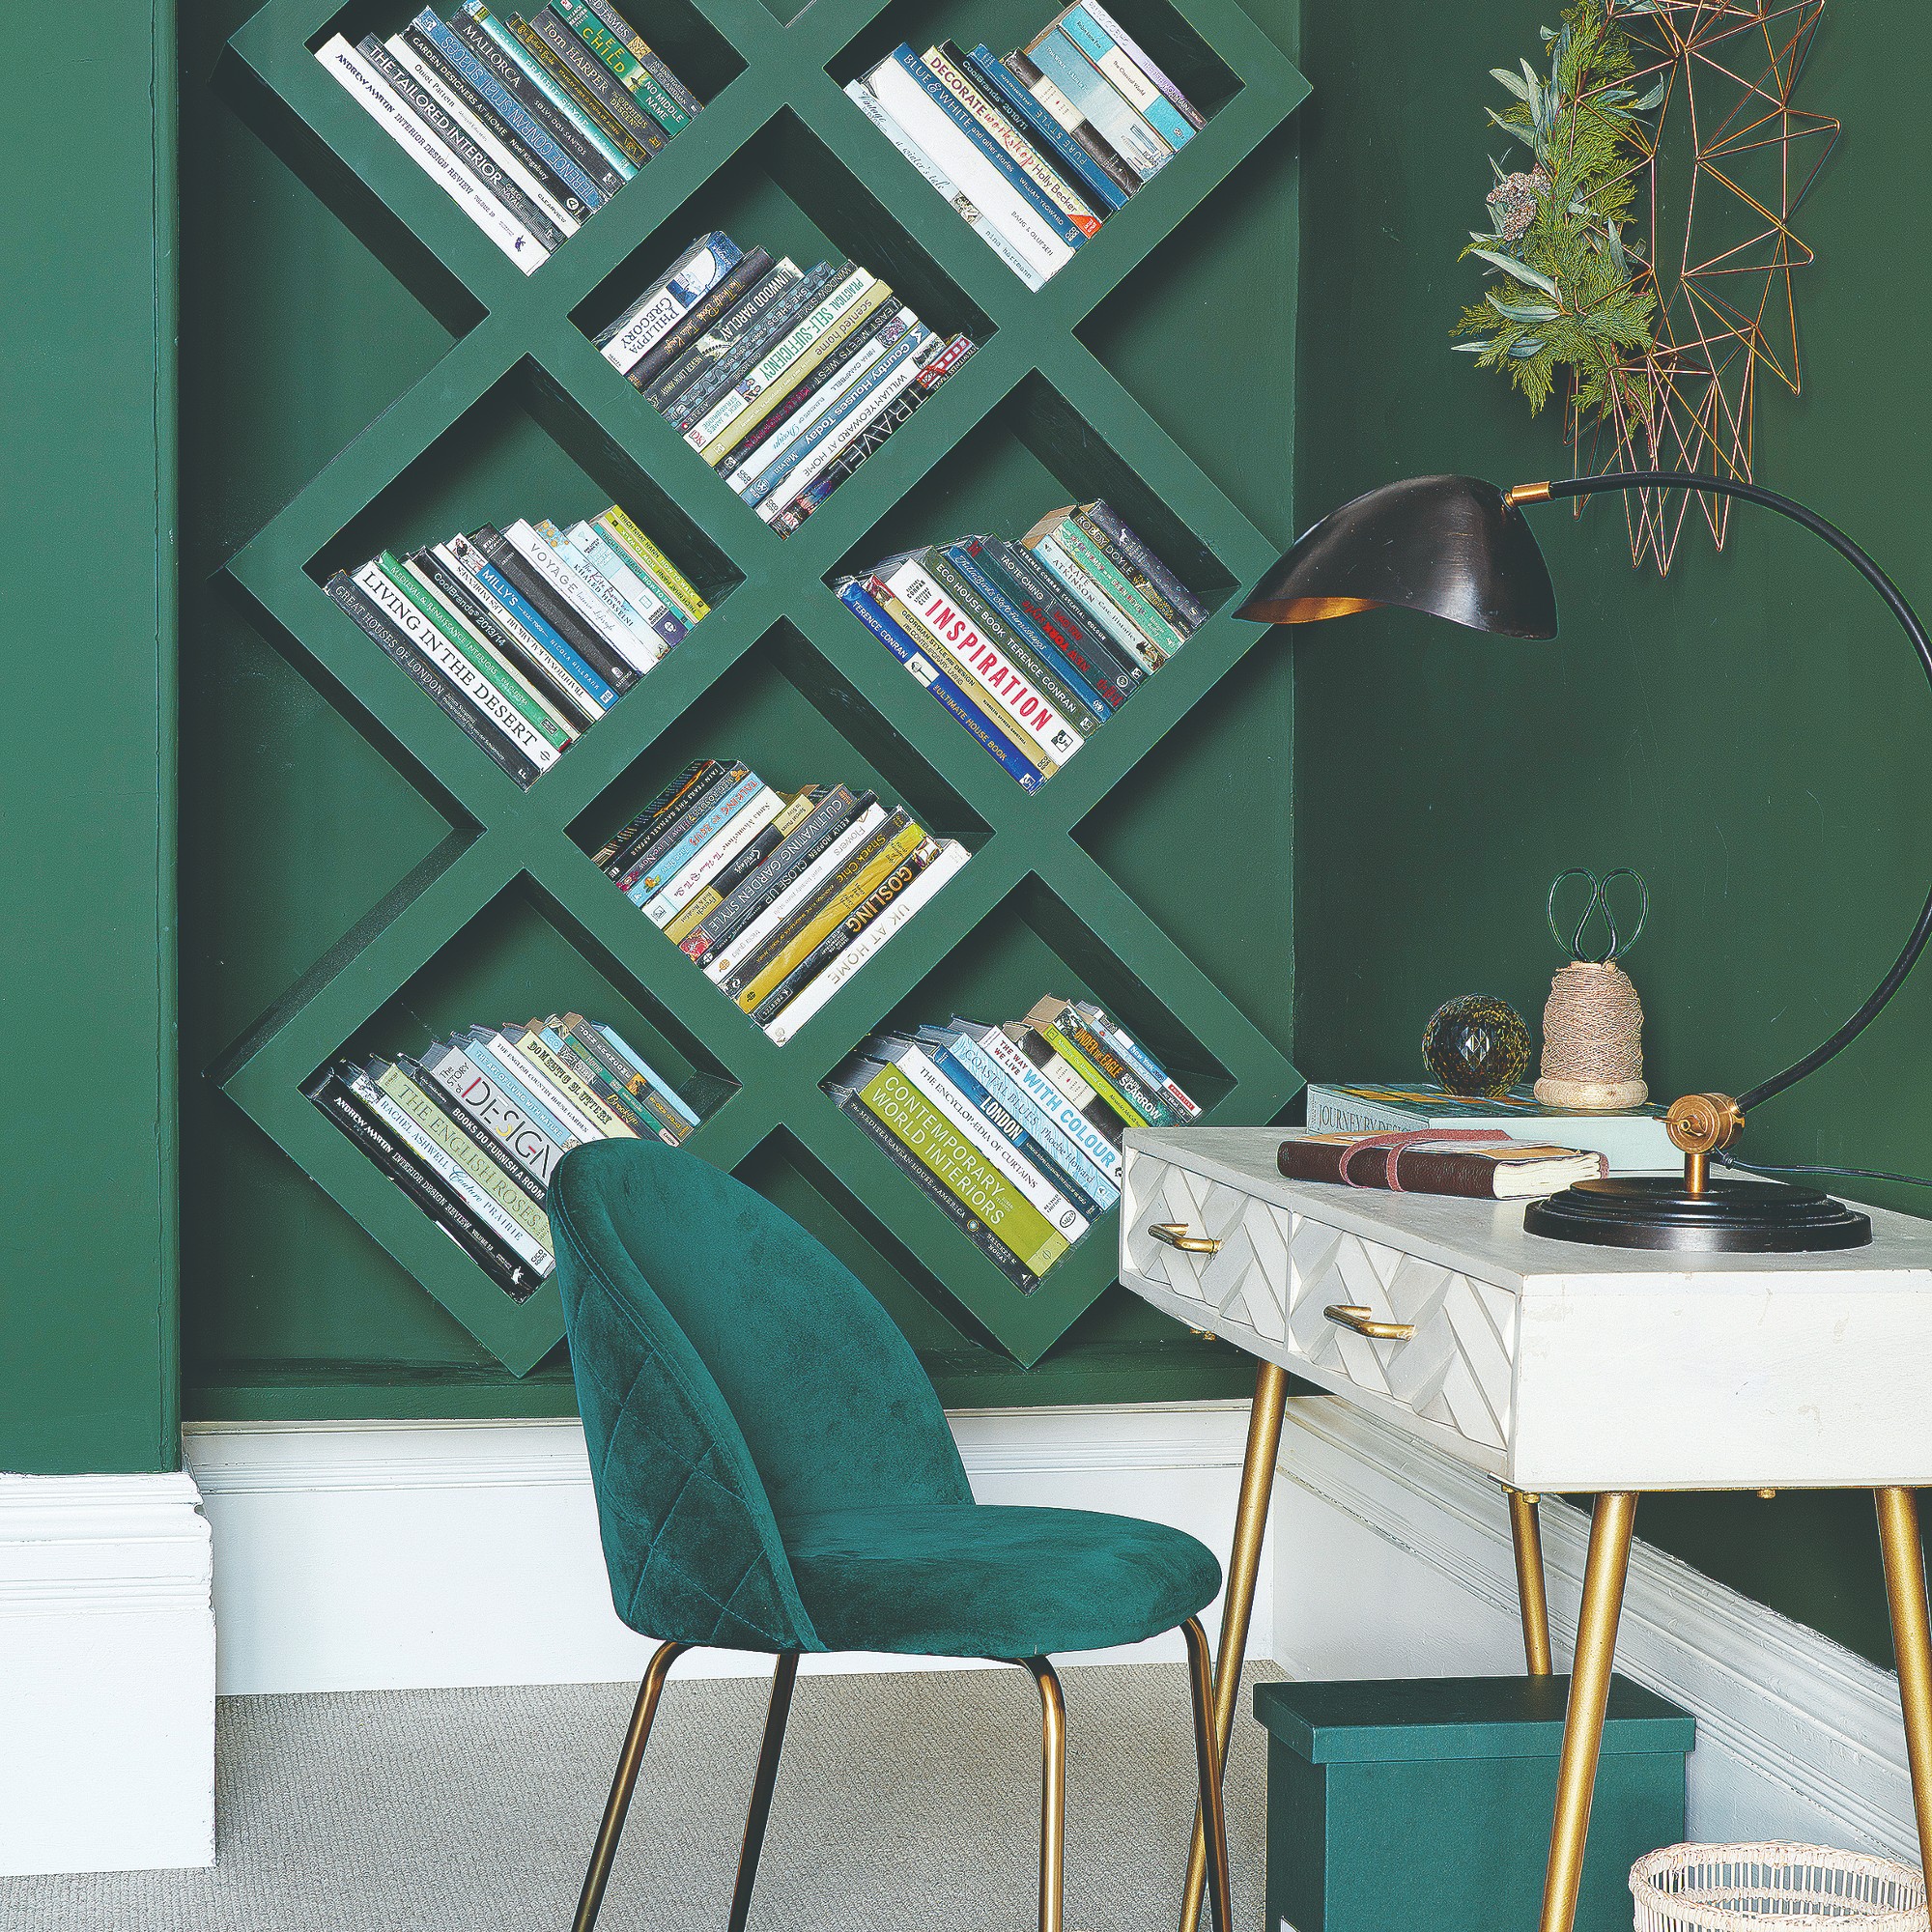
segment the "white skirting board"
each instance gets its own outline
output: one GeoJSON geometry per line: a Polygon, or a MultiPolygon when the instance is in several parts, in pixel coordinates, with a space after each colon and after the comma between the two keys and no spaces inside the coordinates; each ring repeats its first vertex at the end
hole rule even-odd
{"type": "MultiPolygon", "coordinates": [[[[614,1680],[639,1677],[652,1646],[619,1623],[611,1607],[581,1427],[570,1421],[188,1426],[185,1452],[213,1528],[221,1691],[225,1694],[614,1680]]],[[[1246,1403],[955,1412],[952,1420],[976,1494],[984,1502],[1044,1504],[1138,1515],[1188,1528],[1224,1553],[1231,1533],[1247,1421],[1246,1403]]],[[[768,1660],[704,1650],[679,1662],[680,1676],[768,1672],[768,1660]]],[[[1180,1659],[1179,1634],[1145,1645],[1066,1662],[1180,1659]]],[[[805,1668],[854,1670],[921,1666],[908,1660],[855,1655],[808,1660],[805,1668]]],[[[1264,1568],[1250,1647],[1265,1656],[1273,1621],[1264,1568]]]]}
{"type": "MultiPolygon", "coordinates": [[[[1290,1401],[1275,1505],[1275,1657],[1292,1677],[1337,1679],[1502,1673],[1521,1669],[1521,1643],[1507,1510],[1498,1485],[1327,1396],[1290,1401]]],[[[1782,1837],[1916,1858],[1917,1842],[1895,1678],[1804,1627],[1782,1618],[1638,1542],[1633,1560],[1617,1647],[1619,1670],[1692,1712],[1699,1739],[1689,1769],[1690,1833],[1706,1841],[1782,1837]]],[[[1543,1500],[1544,1543],[1558,1669],[1568,1668],[1589,1520],[1558,1500],[1543,1500]]]]}
{"type": "Polygon", "coordinates": [[[192,1481],[185,1474],[54,1476],[0,1475],[0,1864],[3,1875],[209,1865],[213,1859],[214,1627],[211,1605],[210,1537],[192,1481]]]}

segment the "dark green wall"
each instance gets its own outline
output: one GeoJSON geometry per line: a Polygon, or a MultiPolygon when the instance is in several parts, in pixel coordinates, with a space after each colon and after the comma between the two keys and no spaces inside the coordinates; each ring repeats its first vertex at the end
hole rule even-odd
{"type": "MultiPolygon", "coordinates": [[[[572,1402],[561,1352],[520,1383],[496,1367],[463,1330],[256,1130],[205,1075],[273,1000],[444,836],[445,822],[209,582],[221,562],[449,347],[451,337],[249,129],[212,79],[221,46],[257,0],[204,0],[184,34],[184,606],[183,1066],[190,1163],[184,1195],[185,1407],[195,1417],[556,1412],[572,1402]]],[[[1287,1041],[1290,667],[1280,653],[1255,652],[1083,827],[1079,838],[1156,920],[1188,940],[1203,964],[1279,1044],[1287,1041]],[[1200,825],[1243,823],[1245,882],[1196,942],[1200,825]]],[[[1297,259],[1293,140],[1291,128],[1259,148],[1228,185],[1080,327],[1084,339],[1249,516],[1285,540],[1289,525],[1282,469],[1249,462],[1250,436],[1285,453],[1293,411],[1292,345],[1276,342],[1263,382],[1246,379],[1252,306],[1291,313],[1297,259]]],[[[1029,1374],[983,1345],[956,1310],[934,1307],[797,1171],[775,1165],[758,1181],[841,1250],[894,1309],[955,1403],[1194,1397],[1246,1389],[1252,1369],[1114,1290],[1029,1374]]],[[[556,446],[538,437],[486,450],[456,483],[511,515],[541,508],[558,486],[556,446]]],[[[1018,528],[1051,504],[1029,475],[992,479],[1018,528]]],[[[496,977],[528,966],[528,1005],[546,1009],[543,961],[503,940],[496,977]]],[[[1294,0],[1268,0],[1258,16],[1290,45],[1294,0]]],[[[937,517],[947,514],[943,482],[914,496],[937,517]]]]}
{"type": "MultiPolygon", "coordinates": [[[[1548,882],[1566,866],[1637,867],[1653,889],[1652,923],[1630,966],[1647,1009],[1647,1072],[1655,1094],[1747,1087],[1819,1040],[1860,1002],[1910,927],[1932,860],[1924,800],[1932,704],[1896,627],[1846,566],[1790,526],[1741,509],[1724,554],[1689,532],[1669,579],[1632,569],[1619,507],[1599,501],[1578,521],[1553,506],[1536,524],[1561,595],[1564,634],[1553,645],[1488,640],[1404,613],[1373,613],[1296,636],[1297,1063],[1310,1078],[1419,1076],[1418,1036],[1436,1003],[1467,990],[1499,992],[1535,1023],[1557,963],[1542,912],[1548,882]]],[[[1370,485],[1404,474],[1461,469],[1507,483],[1567,469],[1556,412],[1532,421],[1514,391],[1450,351],[1446,330],[1483,281],[1455,257],[1490,185],[1485,106],[1503,99],[1488,70],[1541,56],[1536,27],[1555,23],[1556,0],[1389,0],[1374,8],[1308,0],[1302,64],[1316,90],[1301,118],[1305,178],[1296,506],[1301,523],[1370,485]]],[[[1819,257],[1798,279],[1805,392],[1765,387],[1757,421],[1756,474],[1847,526],[1922,606],[1932,597],[1923,524],[1932,500],[1923,456],[1932,411],[1918,352],[1932,352],[1932,278],[1921,243],[1932,203],[1919,112],[1921,13],[1904,0],[1830,9],[1805,76],[1802,104],[1845,118],[1846,135],[1797,224],[1819,257]]],[[[1787,1494],[1778,1498],[1646,1499],[1638,1532],[1737,1587],[1880,1659],[1889,1657],[1869,1500],[1787,1494]]],[[[1751,1120],[1747,1154],[1932,1173],[1932,1122],[1924,1103],[1932,975],[1921,975],[1847,1056],[1751,1120]]],[[[1861,1197],[1922,1211],[1921,1193],[1858,1183],[1861,1197]]]]}
{"type": "MultiPolygon", "coordinates": [[[[10,1178],[10,1233],[0,1278],[0,1469],[46,1473],[144,1470],[175,1466],[174,649],[174,217],[171,4],[109,0],[89,16],[88,38],[114,53],[85,66],[85,156],[76,146],[73,90],[17,83],[8,91],[8,191],[0,208],[0,249],[11,293],[0,389],[8,459],[0,468],[0,512],[13,535],[0,559],[12,696],[8,752],[0,773],[0,1004],[11,1037],[0,1062],[0,1154],[10,1178]]],[[[17,76],[45,71],[48,22],[40,9],[0,12],[0,69],[17,76]]]]}

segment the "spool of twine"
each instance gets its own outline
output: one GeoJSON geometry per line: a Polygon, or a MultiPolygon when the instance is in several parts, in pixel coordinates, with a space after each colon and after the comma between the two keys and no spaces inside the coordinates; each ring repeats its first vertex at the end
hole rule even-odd
{"type": "Polygon", "coordinates": [[[1544,1104],[1592,1111],[1621,1110],[1643,1104],[1649,1091],[1642,1078],[1641,1032],[1643,1015],[1638,997],[1630,978],[1613,962],[1575,961],[1555,973],[1545,1010],[1541,1073],[1534,1090],[1544,1104]]]}

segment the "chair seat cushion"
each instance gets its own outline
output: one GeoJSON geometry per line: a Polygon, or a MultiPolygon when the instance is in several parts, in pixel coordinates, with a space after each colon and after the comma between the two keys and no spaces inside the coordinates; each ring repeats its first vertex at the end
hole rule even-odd
{"type": "Polygon", "coordinates": [[[1220,1586],[1220,1566],[1207,1547],[1183,1531],[1137,1519],[1058,1508],[917,1504],[828,1512],[796,1518],[784,1526],[784,1540],[800,1592],[818,1634],[829,1649],[1012,1659],[1132,1643],[1176,1628],[1212,1600],[1220,1586]]]}

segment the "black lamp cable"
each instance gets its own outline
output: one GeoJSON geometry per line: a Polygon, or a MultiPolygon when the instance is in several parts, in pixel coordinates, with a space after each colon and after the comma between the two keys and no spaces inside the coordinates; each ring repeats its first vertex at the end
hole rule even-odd
{"type": "Polygon", "coordinates": [[[1881,1181],[1920,1186],[1932,1186],[1932,1179],[1867,1169],[1829,1165],[1785,1165],[1751,1162],[1740,1159],[1721,1150],[1713,1150],[1711,1158],[1726,1168],[1768,1177],[1789,1174],[1813,1175],[1842,1178],[1868,1179],[1881,1181]]]}

